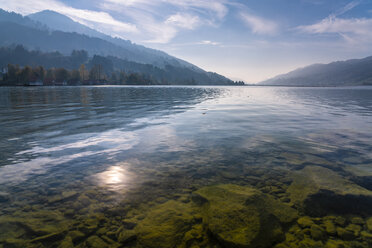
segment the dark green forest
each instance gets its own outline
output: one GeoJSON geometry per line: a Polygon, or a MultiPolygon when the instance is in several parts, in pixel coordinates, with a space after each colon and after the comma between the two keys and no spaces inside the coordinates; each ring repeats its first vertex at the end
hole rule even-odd
{"type": "MultiPolygon", "coordinates": [[[[5,47],[0,48],[0,66],[2,72],[0,76],[0,84],[4,86],[23,85],[41,85],[95,85],[99,84],[130,85],[189,85],[196,85],[202,78],[189,77],[185,70],[190,70],[186,68],[178,68],[168,65],[163,69],[157,67],[149,64],[144,64],[128,61],[111,56],[102,56],[96,55],[89,57],[88,53],[84,50],[74,50],[68,57],[58,52],[52,52],[30,51],[20,45],[5,47]]],[[[242,85],[244,82],[221,82],[221,84],[228,85],[242,85]]]]}

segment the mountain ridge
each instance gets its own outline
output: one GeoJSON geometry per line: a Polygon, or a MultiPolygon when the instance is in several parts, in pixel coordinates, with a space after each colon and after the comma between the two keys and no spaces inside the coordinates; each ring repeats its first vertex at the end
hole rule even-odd
{"type": "MultiPolygon", "coordinates": [[[[213,72],[208,72],[192,64],[172,56],[160,51],[133,44],[131,42],[107,36],[97,31],[98,34],[106,37],[106,40],[98,37],[93,37],[75,32],[66,32],[52,29],[39,21],[30,19],[32,18],[36,19],[37,13],[33,15],[24,17],[14,12],[10,13],[0,9],[0,28],[5,35],[0,36],[0,46],[7,47],[14,45],[21,45],[30,50],[40,50],[44,52],[60,52],[65,55],[69,55],[74,50],[86,50],[90,56],[97,55],[107,57],[113,57],[127,61],[132,61],[136,63],[149,64],[165,70],[172,74],[176,71],[183,73],[182,78],[188,81],[196,80],[198,78],[203,78],[203,84],[231,84],[233,81],[223,76],[213,72]],[[109,41],[113,39],[125,45],[119,45],[109,41]]],[[[84,26],[63,15],[51,11],[47,11],[40,14],[44,14],[57,16],[63,23],[67,20],[72,26],[70,29],[84,26]]]]}
{"type": "Polygon", "coordinates": [[[270,79],[258,83],[258,85],[267,85],[290,86],[343,86],[366,85],[372,85],[372,56],[359,59],[352,59],[341,61],[336,61],[326,64],[321,64],[319,63],[296,69],[290,72],[276,76],[270,79]]]}

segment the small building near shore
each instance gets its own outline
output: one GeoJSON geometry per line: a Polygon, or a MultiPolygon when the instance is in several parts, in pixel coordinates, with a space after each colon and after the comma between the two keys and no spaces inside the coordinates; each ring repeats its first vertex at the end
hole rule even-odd
{"type": "Polygon", "coordinates": [[[43,86],[44,85],[42,81],[37,81],[35,82],[29,82],[25,85],[28,86],[43,86]]]}

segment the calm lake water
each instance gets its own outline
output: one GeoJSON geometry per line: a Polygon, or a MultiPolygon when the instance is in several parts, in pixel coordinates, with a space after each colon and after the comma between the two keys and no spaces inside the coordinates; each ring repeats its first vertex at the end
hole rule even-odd
{"type": "Polygon", "coordinates": [[[234,87],[48,87],[22,88],[0,88],[0,247],[279,247],[372,247],[372,87],[338,88],[234,87]]]}

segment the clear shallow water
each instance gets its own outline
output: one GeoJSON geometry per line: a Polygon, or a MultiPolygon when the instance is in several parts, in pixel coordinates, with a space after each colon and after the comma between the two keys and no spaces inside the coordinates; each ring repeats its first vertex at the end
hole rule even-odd
{"type": "MultiPolygon", "coordinates": [[[[159,242],[165,247],[182,246],[227,247],[236,241],[234,235],[221,234],[212,227],[213,218],[200,210],[201,217],[193,218],[192,224],[182,218],[181,226],[188,227],[177,231],[178,236],[169,232],[155,230],[159,223],[150,217],[161,208],[166,207],[174,201],[182,205],[198,204],[192,197],[207,186],[234,184],[254,189],[296,211],[298,216],[285,224],[280,221],[282,235],[261,246],[270,247],[280,243],[285,247],[316,247],[341,243],[347,247],[369,247],[371,240],[368,219],[372,212],[344,205],[351,211],[335,208],[317,200],[324,192],[331,191],[337,201],[346,195],[364,195],[358,201],[366,206],[370,203],[369,192],[372,188],[372,87],[346,88],[207,87],[45,87],[41,88],[0,88],[0,247],[56,247],[60,245],[83,247],[106,246],[159,247],[159,242]],[[308,184],[310,188],[317,188],[320,192],[312,192],[306,200],[300,201],[295,194],[297,173],[313,176],[308,184]],[[307,215],[316,227],[302,225],[297,220],[307,215]],[[335,223],[335,233],[328,232],[326,224],[329,219],[335,223]],[[186,233],[200,227],[197,238],[187,238],[186,233]],[[332,218],[341,217],[345,219],[345,224],[339,225],[332,218]],[[314,232],[318,226],[323,233],[320,239],[314,232]],[[351,231],[353,235],[343,235],[342,230],[351,231]],[[350,192],[339,186],[349,184],[350,192]],[[147,228],[152,225],[153,234],[148,234],[147,228]],[[353,218],[363,218],[358,225],[353,218]],[[329,179],[323,175],[337,173],[329,179]],[[77,239],[73,232],[80,232],[77,239]]],[[[168,223],[173,230],[179,217],[165,216],[161,223],[168,223]]],[[[172,205],[163,212],[168,213],[178,208],[172,205]]]]}

